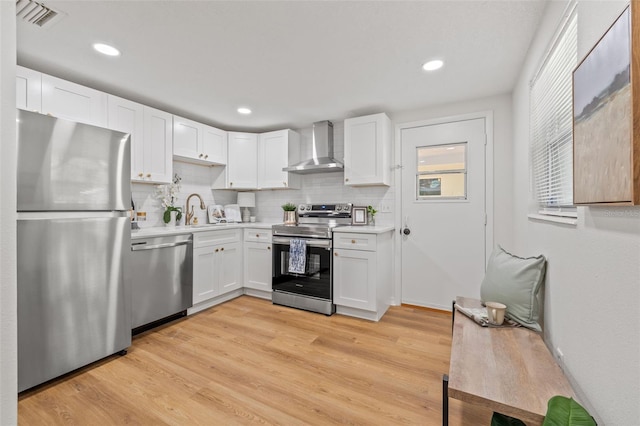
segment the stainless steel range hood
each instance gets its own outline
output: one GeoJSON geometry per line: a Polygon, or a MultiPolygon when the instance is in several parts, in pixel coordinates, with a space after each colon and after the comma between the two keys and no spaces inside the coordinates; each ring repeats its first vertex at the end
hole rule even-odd
{"type": "Polygon", "coordinates": [[[333,158],[333,124],[329,121],[321,121],[313,124],[312,151],[312,158],[282,169],[283,171],[301,174],[321,173],[332,172],[342,172],[344,167],[342,163],[333,158]]]}

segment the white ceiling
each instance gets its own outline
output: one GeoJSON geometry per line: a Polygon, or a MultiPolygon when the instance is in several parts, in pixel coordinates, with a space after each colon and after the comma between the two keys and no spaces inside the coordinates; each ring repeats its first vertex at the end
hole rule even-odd
{"type": "Polygon", "coordinates": [[[262,131],[284,128],[304,128],[319,120],[336,120],[377,112],[389,113],[511,92],[546,3],[541,0],[518,1],[203,1],[56,1],[43,0],[45,4],[69,15],[49,28],[41,28],[18,20],[18,64],[229,130],[262,131]],[[122,56],[115,58],[102,56],[91,49],[93,42],[108,42],[121,50],[122,56]],[[444,58],[446,66],[432,73],[423,72],[420,65],[431,58],[444,58]],[[241,116],[235,110],[240,106],[249,106],[254,112],[249,116],[241,116]]]}

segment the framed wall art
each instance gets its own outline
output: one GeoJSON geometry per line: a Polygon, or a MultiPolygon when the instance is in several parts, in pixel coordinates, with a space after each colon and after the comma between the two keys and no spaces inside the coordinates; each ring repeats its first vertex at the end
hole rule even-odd
{"type": "Polygon", "coordinates": [[[631,205],[640,204],[640,108],[638,104],[640,92],[639,73],[638,55],[633,50],[640,48],[640,25],[636,9],[629,5],[576,68],[573,73],[573,154],[574,204],[610,204],[631,205]]]}

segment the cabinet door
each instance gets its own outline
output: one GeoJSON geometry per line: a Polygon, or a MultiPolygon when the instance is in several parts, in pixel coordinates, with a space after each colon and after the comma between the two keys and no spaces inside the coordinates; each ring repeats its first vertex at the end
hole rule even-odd
{"type": "Polygon", "coordinates": [[[201,147],[202,143],[203,129],[203,125],[194,121],[173,115],[173,155],[185,157],[193,159],[203,159],[204,155],[201,147]]]}
{"type": "Polygon", "coordinates": [[[219,294],[218,287],[218,278],[215,266],[217,253],[212,245],[207,247],[197,248],[193,250],[193,301],[194,305],[212,298],[219,294]]]}
{"type": "Polygon", "coordinates": [[[134,181],[140,181],[144,179],[144,145],[143,134],[144,128],[143,123],[144,117],[142,105],[116,96],[108,95],[108,128],[129,133],[131,136],[131,179],[134,181]]]}
{"type": "Polygon", "coordinates": [[[231,189],[257,189],[257,134],[230,132],[228,134],[228,158],[227,169],[228,187],[231,189]]]}
{"type": "Polygon", "coordinates": [[[344,146],[345,150],[344,159],[345,164],[344,173],[345,185],[390,185],[390,119],[384,114],[375,114],[369,116],[347,119],[344,123],[344,146]]]}
{"type": "Polygon", "coordinates": [[[172,123],[172,115],[168,113],[145,106],[143,110],[144,114],[144,181],[156,183],[171,183],[172,179],[172,156],[173,146],[172,123]]]}
{"type": "Polygon", "coordinates": [[[213,164],[222,165],[227,164],[227,133],[226,131],[209,126],[203,126],[202,151],[204,155],[204,160],[213,164]]]}
{"type": "Polygon", "coordinates": [[[20,66],[16,66],[16,107],[22,109],[38,112],[41,112],[41,100],[42,90],[41,83],[42,73],[20,66]]]}
{"type": "Polygon", "coordinates": [[[266,189],[273,188],[286,188],[288,185],[288,173],[281,170],[289,165],[288,154],[288,130],[261,134],[259,138],[258,148],[259,152],[258,159],[258,187],[266,189]]]}
{"type": "Polygon", "coordinates": [[[79,122],[90,124],[102,127],[107,127],[107,94],[84,86],[44,74],[42,74],[42,113],[79,122]]]}
{"type": "Polygon", "coordinates": [[[367,310],[376,311],[376,275],[375,277],[376,266],[375,261],[376,257],[376,253],[371,251],[347,250],[334,250],[333,266],[334,292],[334,303],[338,305],[367,310]]]}
{"type": "Polygon", "coordinates": [[[219,283],[220,295],[242,287],[242,282],[241,278],[242,270],[242,262],[241,243],[237,242],[235,243],[229,243],[220,246],[220,251],[217,253],[219,262],[217,263],[219,270],[219,283]]]}
{"type": "Polygon", "coordinates": [[[271,292],[272,288],[272,255],[271,244],[252,242],[244,242],[244,287],[260,290],[267,292],[271,292]]]}

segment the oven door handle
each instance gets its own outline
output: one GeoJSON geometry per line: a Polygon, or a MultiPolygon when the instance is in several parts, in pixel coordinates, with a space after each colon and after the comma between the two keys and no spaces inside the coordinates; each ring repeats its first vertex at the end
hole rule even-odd
{"type": "MultiPolygon", "coordinates": [[[[305,241],[307,246],[331,249],[332,245],[331,240],[321,239],[313,239],[299,238],[305,241]]],[[[288,238],[272,236],[272,243],[275,244],[286,245],[290,245],[290,240],[296,238],[288,238]]]]}

